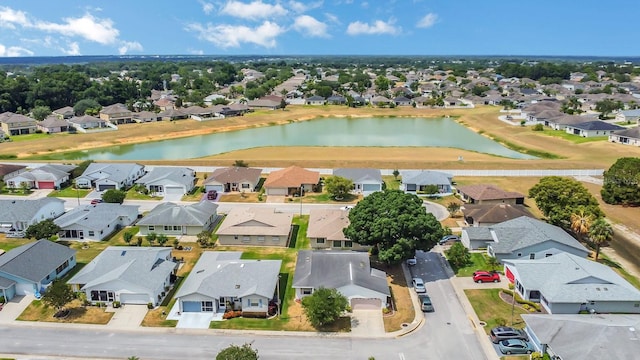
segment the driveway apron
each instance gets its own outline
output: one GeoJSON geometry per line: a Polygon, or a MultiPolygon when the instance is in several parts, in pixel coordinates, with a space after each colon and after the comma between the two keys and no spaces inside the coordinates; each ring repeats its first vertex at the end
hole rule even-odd
{"type": "Polygon", "coordinates": [[[382,316],[382,311],[380,308],[376,309],[372,309],[364,307],[360,308],[357,307],[352,310],[351,319],[351,332],[352,336],[367,337],[375,337],[384,336],[385,332],[384,328],[384,324],[382,316]]]}

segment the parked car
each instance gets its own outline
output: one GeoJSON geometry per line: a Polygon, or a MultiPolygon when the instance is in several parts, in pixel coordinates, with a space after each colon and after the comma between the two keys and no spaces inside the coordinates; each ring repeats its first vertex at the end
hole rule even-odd
{"type": "Polygon", "coordinates": [[[490,330],[490,338],[495,345],[501,341],[506,340],[515,339],[528,341],[528,337],[525,331],[523,330],[505,326],[497,327],[490,330]]]}
{"type": "Polygon", "coordinates": [[[473,281],[477,283],[496,282],[496,283],[501,281],[499,273],[495,272],[481,271],[477,271],[473,273],[473,281]]]}
{"type": "Polygon", "coordinates": [[[459,236],[455,235],[445,235],[447,236],[442,237],[440,241],[439,242],[440,245],[442,245],[449,242],[459,242],[460,240],[459,236]]]}
{"type": "Polygon", "coordinates": [[[532,345],[528,342],[523,340],[517,339],[510,339],[506,340],[500,341],[498,346],[501,353],[509,355],[514,354],[531,354],[535,350],[532,345]]]}
{"type": "Polygon", "coordinates": [[[417,264],[417,260],[415,256],[414,257],[407,259],[407,265],[412,266],[416,265],[417,264]]]}
{"type": "Polygon", "coordinates": [[[104,201],[101,199],[92,199],[90,203],[92,205],[99,204],[97,203],[101,203],[104,201]]]}
{"type": "Polygon", "coordinates": [[[420,278],[414,277],[412,281],[412,284],[414,288],[417,293],[426,293],[426,288],[422,279],[420,278]]]}
{"type": "Polygon", "coordinates": [[[217,191],[215,190],[211,190],[207,192],[207,199],[210,200],[215,200],[217,196],[217,191]]]}
{"type": "Polygon", "coordinates": [[[421,308],[423,312],[433,312],[434,310],[430,297],[426,294],[422,294],[424,295],[419,295],[420,305],[421,303],[421,308]]]}

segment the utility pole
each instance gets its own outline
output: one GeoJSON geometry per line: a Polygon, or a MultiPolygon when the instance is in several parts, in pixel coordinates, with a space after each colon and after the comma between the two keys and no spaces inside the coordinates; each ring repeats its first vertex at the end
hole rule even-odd
{"type": "Polygon", "coordinates": [[[299,198],[300,196],[300,216],[302,216],[302,202],[303,190],[303,186],[301,183],[299,198]]]}

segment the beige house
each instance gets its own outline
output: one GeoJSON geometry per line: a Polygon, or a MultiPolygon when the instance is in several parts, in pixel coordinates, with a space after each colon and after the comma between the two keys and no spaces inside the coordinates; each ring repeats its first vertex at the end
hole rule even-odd
{"type": "Polygon", "coordinates": [[[303,193],[313,191],[314,186],[318,185],[320,178],[320,173],[316,171],[312,171],[296,166],[292,166],[287,168],[271,172],[265,180],[264,187],[267,195],[278,195],[283,196],[297,194],[302,189],[303,193]]]}
{"type": "Polygon", "coordinates": [[[204,182],[205,190],[208,191],[215,190],[219,192],[244,191],[249,192],[253,192],[259,182],[261,177],[262,169],[243,167],[231,167],[227,168],[221,168],[217,169],[210,174],[204,182]]]}
{"type": "Polygon", "coordinates": [[[105,107],[100,111],[99,115],[100,119],[101,119],[116,125],[120,124],[131,123],[133,122],[132,116],[132,112],[124,105],[120,103],[116,103],[105,107]]]}
{"type": "Polygon", "coordinates": [[[517,204],[524,204],[524,195],[516,192],[509,192],[501,189],[494,185],[488,184],[473,184],[475,185],[459,186],[457,188],[458,193],[465,202],[472,204],[499,204],[503,203],[516,205],[517,204]]]}
{"type": "Polygon", "coordinates": [[[7,135],[12,136],[26,134],[31,134],[36,132],[37,126],[37,122],[36,120],[26,116],[9,112],[4,113],[0,114],[0,122],[1,130],[7,135]]]}
{"type": "Polygon", "coordinates": [[[265,246],[279,246],[284,247],[288,246],[293,214],[277,212],[274,208],[233,208],[227,215],[217,231],[218,239],[220,245],[242,245],[265,246]]]}
{"type": "Polygon", "coordinates": [[[329,249],[338,250],[342,249],[355,250],[368,250],[370,246],[363,246],[350,240],[344,235],[343,230],[350,224],[348,216],[348,210],[330,209],[314,209],[310,211],[309,225],[307,231],[307,236],[310,240],[310,245],[312,249],[329,249]]]}

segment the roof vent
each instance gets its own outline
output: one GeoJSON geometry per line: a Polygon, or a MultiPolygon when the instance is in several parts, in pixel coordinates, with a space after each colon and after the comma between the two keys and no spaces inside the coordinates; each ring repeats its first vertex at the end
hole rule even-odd
{"type": "Polygon", "coordinates": [[[125,250],[121,252],[121,256],[125,256],[126,252],[126,250],[125,250]]]}
{"type": "Polygon", "coordinates": [[[236,284],[235,287],[236,289],[240,289],[240,285],[238,284],[236,284]]]}

